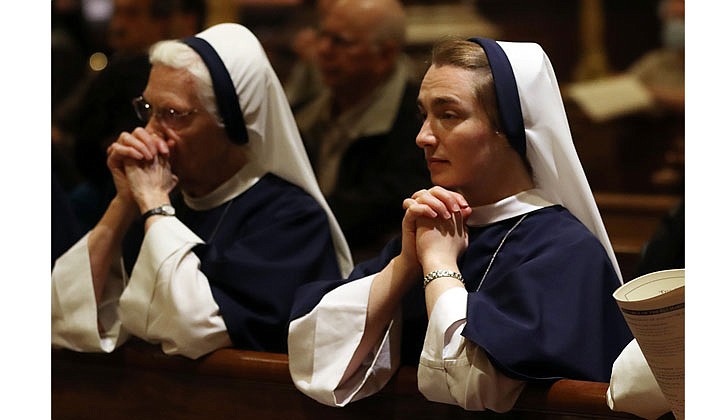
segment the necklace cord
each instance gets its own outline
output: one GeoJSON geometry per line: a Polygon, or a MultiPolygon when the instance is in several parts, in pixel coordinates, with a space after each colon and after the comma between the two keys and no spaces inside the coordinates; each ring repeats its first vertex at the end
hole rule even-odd
{"type": "Polygon", "coordinates": [[[475,292],[479,291],[496,257],[496,256],[508,237],[523,220],[527,217],[528,213],[526,213],[508,230],[502,239],[499,245],[491,258],[487,268],[484,274],[481,279],[479,284],[475,292]]]}

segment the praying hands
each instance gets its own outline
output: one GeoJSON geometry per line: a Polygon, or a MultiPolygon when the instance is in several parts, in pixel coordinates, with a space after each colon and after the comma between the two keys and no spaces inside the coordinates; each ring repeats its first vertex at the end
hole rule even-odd
{"type": "Polygon", "coordinates": [[[170,156],[170,145],[158,135],[143,128],[137,128],[131,133],[124,132],[119,137],[107,150],[108,156],[107,163],[113,175],[118,194],[123,197],[130,203],[135,203],[141,213],[160,205],[169,202],[168,193],[177,185],[177,178],[172,172],[169,160],[170,156]]]}

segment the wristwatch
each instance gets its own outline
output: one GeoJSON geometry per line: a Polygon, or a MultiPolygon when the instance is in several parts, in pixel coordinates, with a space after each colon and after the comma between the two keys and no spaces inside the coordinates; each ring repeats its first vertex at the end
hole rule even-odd
{"type": "Polygon", "coordinates": [[[175,216],[175,209],[169,204],[165,204],[158,207],[149,210],[142,215],[142,220],[145,221],[150,217],[155,215],[170,216],[175,216]]]}

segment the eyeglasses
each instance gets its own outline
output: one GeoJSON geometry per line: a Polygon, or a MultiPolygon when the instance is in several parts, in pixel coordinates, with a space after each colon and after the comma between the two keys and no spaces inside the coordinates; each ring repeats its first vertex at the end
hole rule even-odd
{"type": "Polygon", "coordinates": [[[162,125],[171,129],[178,129],[184,127],[187,117],[199,111],[194,109],[184,112],[179,111],[173,108],[167,107],[157,110],[145,100],[143,96],[138,97],[133,99],[132,102],[137,117],[145,124],[149,122],[154,115],[162,125]]]}
{"type": "Polygon", "coordinates": [[[323,30],[319,30],[317,35],[320,42],[325,40],[329,41],[332,49],[348,49],[357,45],[361,42],[350,37],[346,37],[336,33],[323,30]]]}

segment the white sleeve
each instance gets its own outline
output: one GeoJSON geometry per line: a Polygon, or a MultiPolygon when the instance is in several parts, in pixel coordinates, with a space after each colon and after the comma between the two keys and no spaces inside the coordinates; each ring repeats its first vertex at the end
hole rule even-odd
{"type": "Polygon", "coordinates": [[[126,282],[125,272],[120,257],[116,258],[108,277],[101,303],[97,309],[93,286],[88,246],[88,233],[57,260],[51,274],[51,289],[52,346],[87,352],[111,352],[127,340],[128,334],[122,326],[117,314],[118,301],[126,282]],[[103,326],[104,334],[99,333],[99,324],[103,326]]]}
{"type": "Polygon", "coordinates": [[[468,292],[463,288],[450,288],[439,297],[431,313],[418,371],[418,384],[420,391],[428,400],[458,405],[468,410],[492,410],[498,412],[504,412],[511,409],[525,386],[525,382],[509,378],[498,371],[490,362],[485,352],[476,344],[461,336],[461,332],[465,325],[468,292]]]}
{"type": "Polygon", "coordinates": [[[611,410],[631,413],[647,419],[655,419],[663,415],[671,410],[669,403],[661,391],[637,342],[634,338],[625,348],[614,362],[609,387],[607,391],[607,402],[611,410]]]}
{"type": "Polygon", "coordinates": [[[294,383],[299,390],[317,401],[330,406],[342,406],[373,394],[382,389],[399,365],[400,325],[399,314],[390,324],[380,344],[376,345],[359,368],[344,384],[340,382],[356,350],[363,335],[366,318],[369,294],[374,275],[344,284],[327,293],[315,308],[308,314],[291,322],[289,329],[288,347],[289,351],[289,368],[294,383]]]}
{"type": "Polygon", "coordinates": [[[230,346],[231,342],[217,304],[214,299],[207,278],[199,269],[201,263],[191,249],[203,241],[176,218],[166,217],[155,222],[146,233],[128,284],[121,297],[119,307],[119,316],[126,329],[132,334],[152,343],[161,343],[163,351],[167,354],[197,358],[218,348],[230,346]]]}

